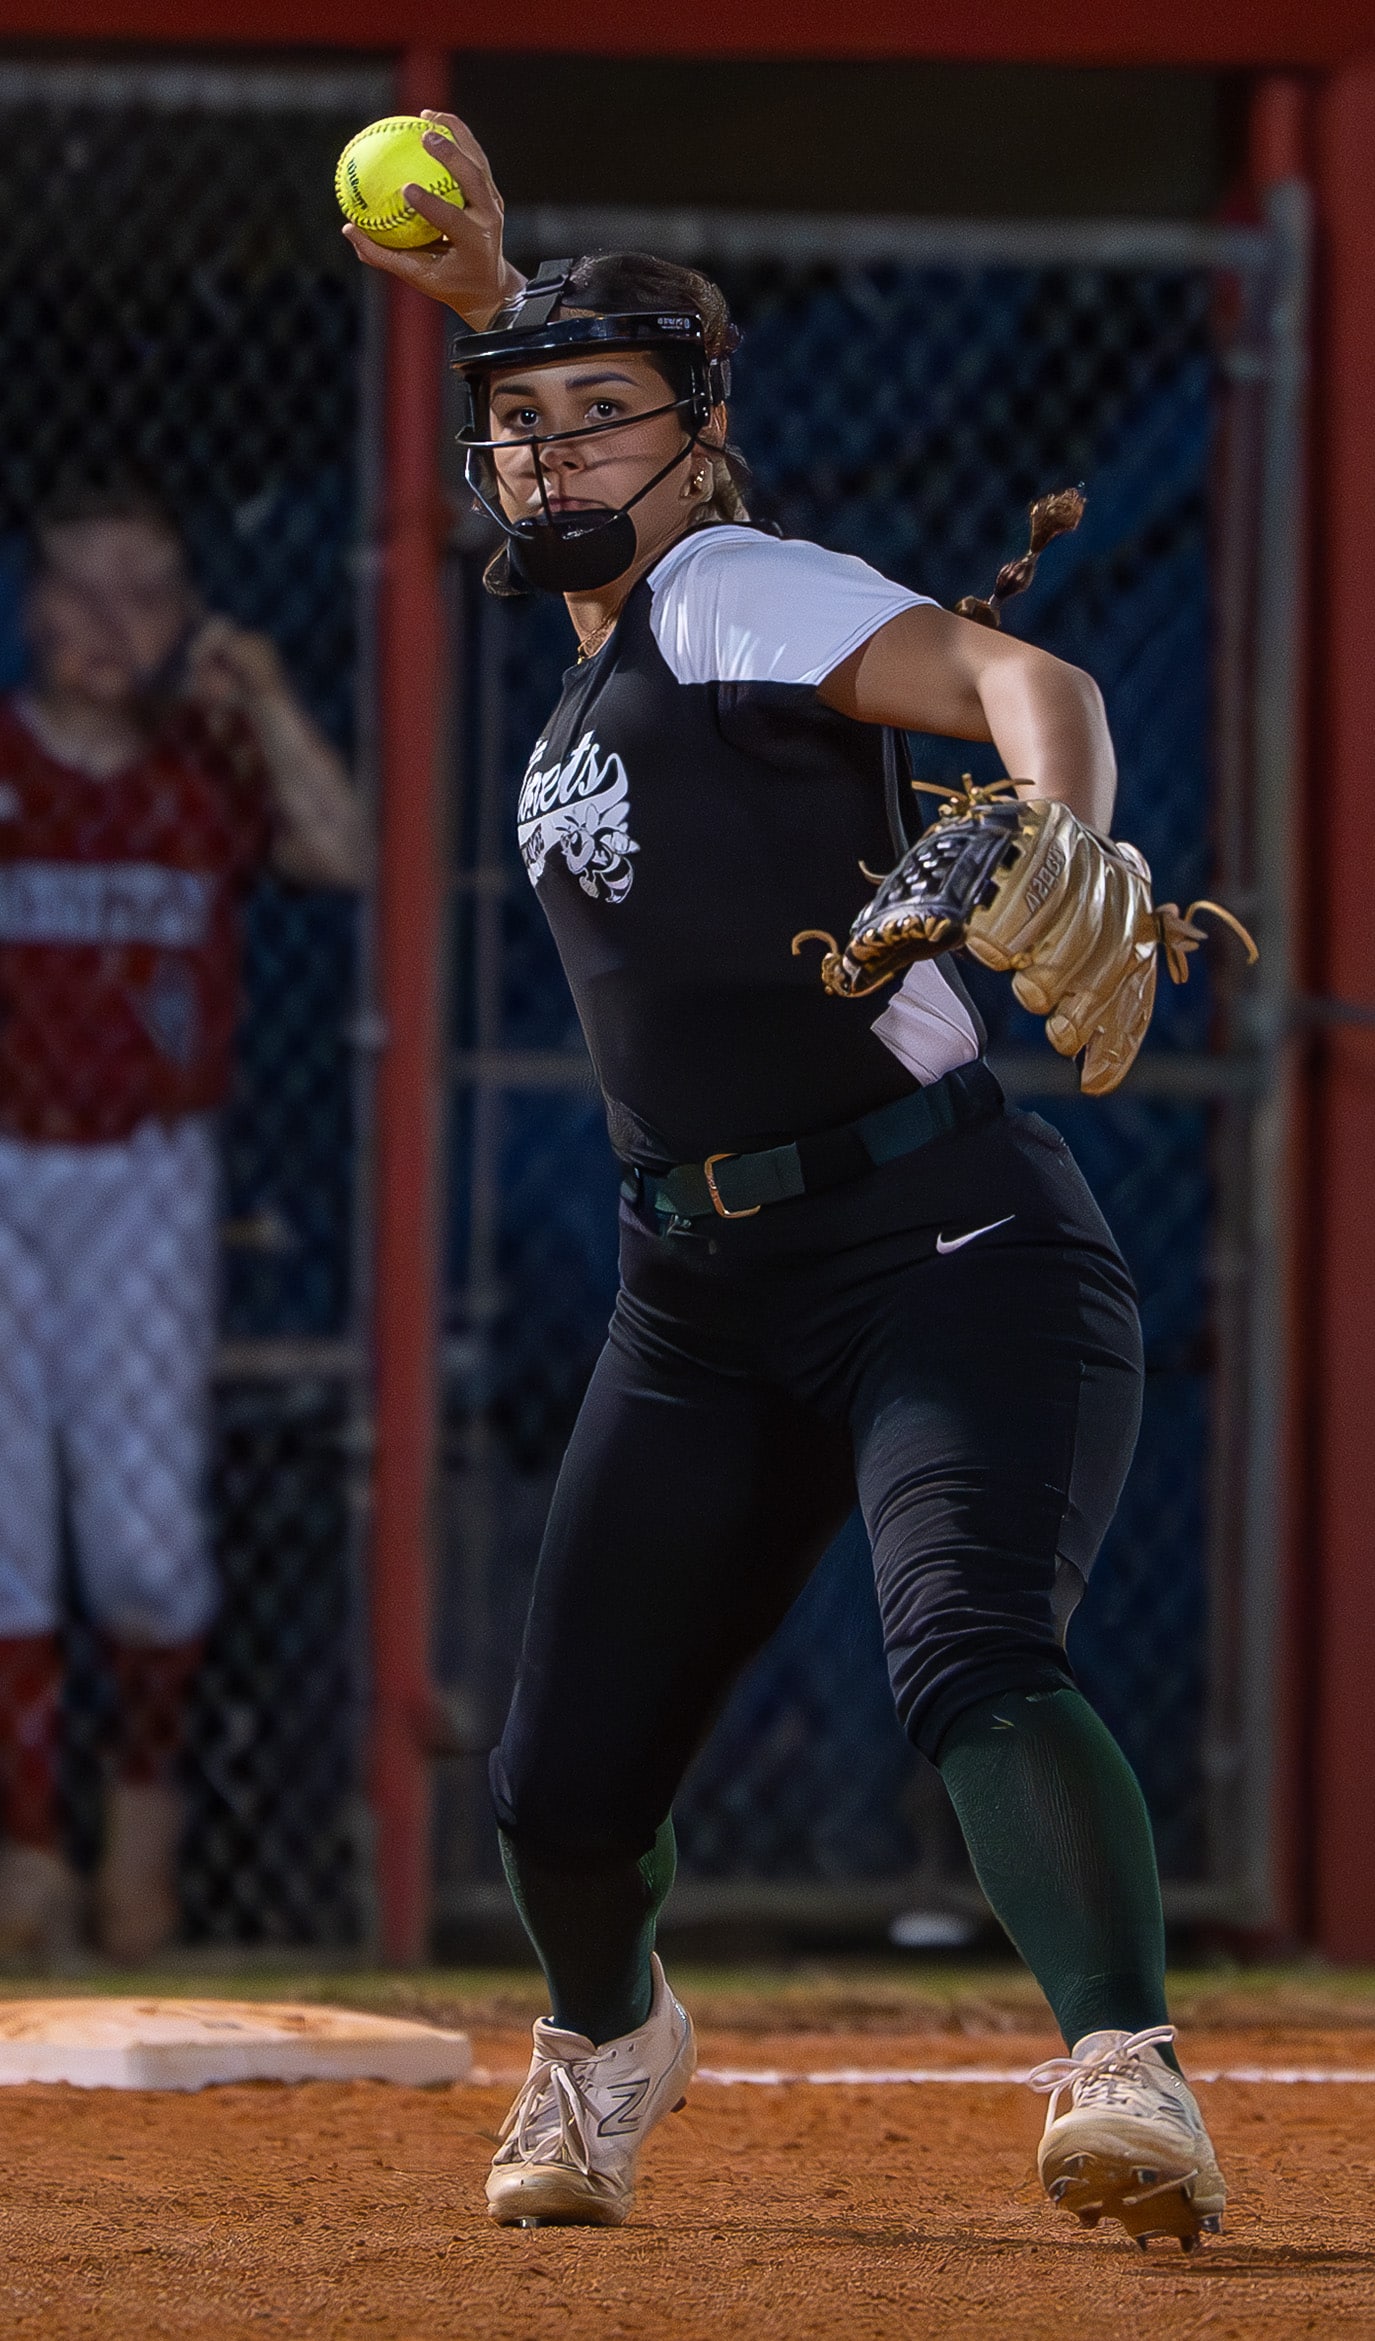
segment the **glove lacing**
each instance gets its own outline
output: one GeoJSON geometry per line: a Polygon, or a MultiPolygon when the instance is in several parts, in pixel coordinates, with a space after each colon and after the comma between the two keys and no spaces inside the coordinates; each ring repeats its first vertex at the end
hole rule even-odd
{"type": "MultiPolygon", "coordinates": [[[[1149,913],[1149,923],[1174,985],[1188,982],[1190,955],[1209,938],[1194,921],[1203,911],[1223,922],[1243,943],[1249,965],[1258,962],[1259,949],[1244,923],[1224,906],[1208,898],[1196,898],[1182,914],[1175,902],[1154,906],[1149,913]]],[[[911,779],[912,790],[943,799],[936,821],[964,819],[982,805],[1015,801],[1019,787],[1029,785],[1004,777],[988,785],[976,785],[966,773],[957,787],[911,779]]],[[[817,941],[826,946],[821,968],[822,983],[830,991],[845,962],[845,955],[829,930],[804,929],[792,938],[791,951],[795,958],[804,942],[817,941]]],[[[888,983],[896,971],[890,965],[875,974],[867,983],[852,979],[845,988],[849,997],[860,998],[888,983]]],[[[885,882],[861,863],[862,873],[873,883],[885,882]]]]}
{"type": "Polygon", "coordinates": [[[1017,797],[1018,789],[1034,785],[1005,776],[989,784],[974,784],[970,775],[965,773],[958,787],[953,788],[947,783],[937,784],[913,778],[909,784],[915,792],[941,797],[948,806],[950,818],[965,818],[982,804],[1006,802],[1017,797]]]}
{"type": "Polygon", "coordinates": [[[1248,964],[1255,964],[1259,957],[1258,947],[1243,922],[1223,906],[1207,898],[1198,898],[1181,914],[1175,903],[1159,904],[1152,913],[1171,979],[1177,986],[1188,980],[1188,957],[1208,936],[1193,923],[1197,914],[1205,911],[1221,920],[1239,937],[1246,949],[1248,964]]]}

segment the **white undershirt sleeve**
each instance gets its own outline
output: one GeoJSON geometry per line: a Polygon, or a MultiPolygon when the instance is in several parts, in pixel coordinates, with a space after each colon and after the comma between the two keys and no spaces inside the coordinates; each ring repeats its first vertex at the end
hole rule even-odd
{"type": "Polygon", "coordinates": [[[693,532],[676,544],[650,574],[652,628],[657,646],[678,683],[688,684],[760,682],[815,686],[897,614],[932,601],[889,580],[862,560],[803,541],[777,540],[750,528],[726,524],[693,532]]]}

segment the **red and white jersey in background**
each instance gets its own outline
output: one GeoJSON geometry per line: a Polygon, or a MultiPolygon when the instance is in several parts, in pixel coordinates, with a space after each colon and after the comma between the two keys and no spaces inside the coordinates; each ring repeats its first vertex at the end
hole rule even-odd
{"type": "Polygon", "coordinates": [[[108,778],[94,778],[60,762],[28,730],[12,702],[0,702],[0,1131],[22,1138],[85,1144],[122,1139],[150,1117],[168,1118],[216,1107],[227,1093],[239,999],[239,900],[270,844],[269,794],[262,760],[245,725],[212,725],[196,711],[180,711],[142,757],[108,778]]]}

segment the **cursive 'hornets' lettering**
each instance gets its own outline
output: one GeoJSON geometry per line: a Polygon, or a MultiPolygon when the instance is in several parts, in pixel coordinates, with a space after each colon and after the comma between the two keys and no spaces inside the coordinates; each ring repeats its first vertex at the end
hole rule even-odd
{"type": "Polygon", "coordinates": [[[620,754],[601,754],[593,731],[588,730],[563,760],[544,768],[539,761],[548,743],[538,741],[520,790],[517,813],[519,847],[532,884],[539,885],[550,853],[558,851],[586,894],[615,903],[623,900],[633,882],[634,870],[630,858],[640,850],[629,832],[629,784],[620,754]]]}

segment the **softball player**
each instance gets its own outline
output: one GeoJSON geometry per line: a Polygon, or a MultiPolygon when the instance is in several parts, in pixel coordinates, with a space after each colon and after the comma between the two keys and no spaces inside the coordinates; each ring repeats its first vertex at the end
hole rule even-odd
{"type": "Polygon", "coordinates": [[[337,756],[292,695],[270,642],[198,610],[175,525],[137,482],[66,482],[37,517],[25,613],[32,668],[28,686],[0,704],[0,1957],[50,1961],[72,1950],[82,1895],[62,1850],[59,1810],[60,1524],[64,1498],[87,1612],[103,1632],[117,1689],[118,1744],[94,1909],[101,1947],[124,1960],[149,1956],[177,1926],[174,1862],[181,1815],[174,1775],[187,1697],[217,1598],[203,1510],[218,1249],[219,1187],[214,1115],[228,1088],[239,1003],[238,932],[242,895],[268,851],[282,873],[320,884],[356,884],[365,859],[357,800],[337,756]]]}
{"type": "Polygon", "coordinates": [[[1106,831],[1116,776],[1100,698],[1086,677],[1030,647],[969,624],[851,559],[750,526],[741,463],[725,441],[732,331],[720,291],[695,273],[632,253],[548,264],[526,285],[502,259],[499,198],[470,132],[438,115],[461,148],[466,211],[406,190],[447,241],[420,255],[354,248],[458,310],[469,480],[503,533],[491,589],[563,593],[579,647],[519,792],[520,849],[558,941],[623,1165],[620,1293],[552,1503],[510,1715],[491,1769],[504,1863],[552,1995],[486,2188],[498,2221],[621,2222],[645,2132],[681,2100],[694,2066],[692,2029],[653,1951],[655,1920],[673,1876],[672,1798],[715,1715],[859,1497],[870,1537],[893,1696],[907,1735],[941,1770],[986,1897],[1043,1987],[1070,2052],[1038,2075],[1052,2099],[1039,2165],[1049,2194],[1090,2224],[1110,2213],[1141,2239],[1217,2228],[1225,2189],[1197,2107],[1177,2068],[1164,1998],[1162,1915],[1149,1820],[1128,1764],[1074,1685],[1062,1637],[1122,1488],[1137,1433],[1142,1359],[1133,1291],[1115,1244],[1059,1136],[1002,1103],[976,1016],[948,962],[919,962],[886,1006],[830,1000],[789,946],[800,928],[844,930],[890,850],[883,805],[883,726],[995,741],[1009,773],[1106,831]]]}

